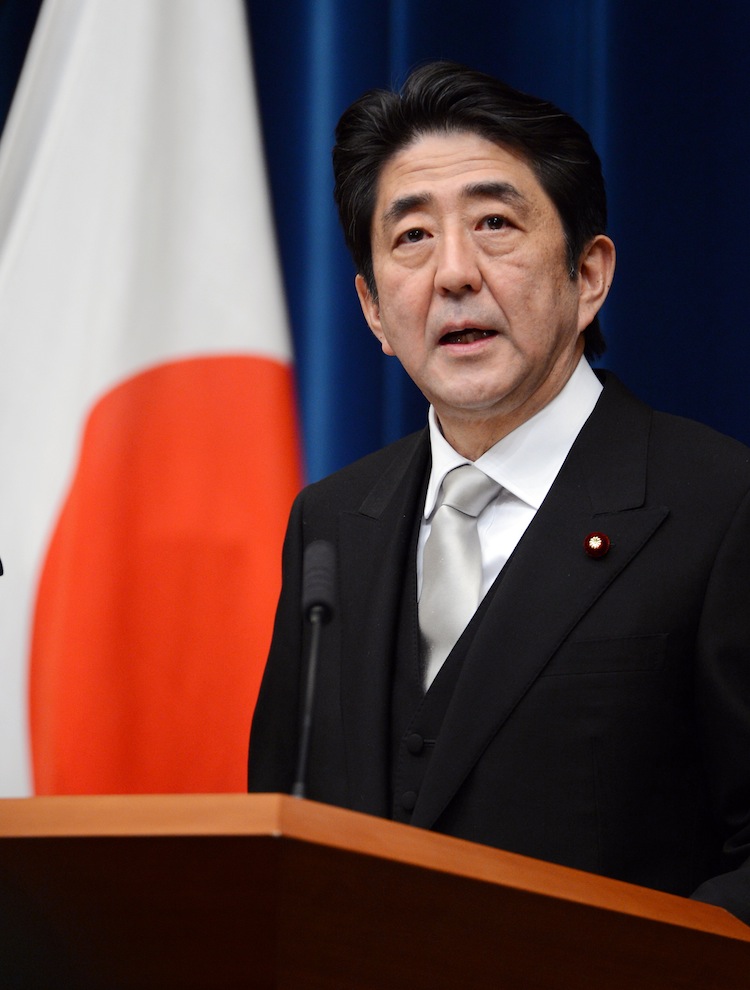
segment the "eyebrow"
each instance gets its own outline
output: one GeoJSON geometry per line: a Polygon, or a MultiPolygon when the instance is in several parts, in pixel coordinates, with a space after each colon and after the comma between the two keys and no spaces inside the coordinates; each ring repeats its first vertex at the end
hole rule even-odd
{"type": "Polygon", "coordinates": [[[462,199],[489,199],[501,201],[522,210],[528,210],[530,205],[528,200],[518,188],[511,183],[496,181],[487,181],[470,184],[462,190],[462,199]]]}
{"type": "MultiPolygon", "coordinates": [[[[524,212],[528,212],[530,205],[526,197],[511,183],[496,181],[485,181],[466,185],[461,191],[461,198],[465,200],[491,200],[503,202],[524,212]]],[[[382,222],[385,228],[393,226],[406,215],[411,212],[430,205],[434,197],[429,193],[417,193],[395,199],[382,215],[382,222]]]]}
{"type": "Polygon", "coordinates": [[[422,207],[427,206],[431,203],[433,199],[432,195],[425,193],[396,198],[384,212],[382,216],[382,224],[387,228],[392,226],[409,213],[422,207]]]}

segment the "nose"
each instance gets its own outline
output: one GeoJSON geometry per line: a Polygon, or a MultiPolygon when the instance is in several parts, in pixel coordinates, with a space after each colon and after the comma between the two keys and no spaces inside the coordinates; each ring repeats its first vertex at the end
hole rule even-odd
{"type": "Polygon", "coordinates": [[[435,289],[440,295],[454,295],[469,292],[478,292],[482,284],[482,278],[475,247],[464,231],[447,232],[441,237],[436,256],[435,289]]]}

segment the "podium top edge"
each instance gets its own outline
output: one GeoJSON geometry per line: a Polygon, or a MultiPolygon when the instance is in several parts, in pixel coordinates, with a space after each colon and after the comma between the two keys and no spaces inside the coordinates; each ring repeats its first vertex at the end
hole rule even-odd
{"type": "Polygon", "coordinates": [[[678,925],[750,943],[750,928],[722,909],[691,900],[401,824],[281,794],[232,794],[52,796],[0,799],[0,839],[31,839],[171,837],[270,837],[304,842],[459,876],[469,880],[499,884],[626,915],[678,925]]]}

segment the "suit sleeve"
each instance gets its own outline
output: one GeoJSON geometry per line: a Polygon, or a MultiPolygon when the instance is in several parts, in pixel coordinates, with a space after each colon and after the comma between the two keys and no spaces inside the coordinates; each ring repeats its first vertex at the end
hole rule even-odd
{"type": "Polygon", "coordinates": [[[293,785],[296,768],[302,672],[301,659],[304,651],[301,606],[302,520],[302,493],[292,507],[282,554],[282,588],[277,609],[271,646],[252,722],[248,769],[248,789],[252,792],[272,792],[289,793],[293,785]]]}
{"type": "Polygon", "coordinates": [[[727,532],[713,566],[701,618],[696,666],[696,700],[698,724],[704,744],[708,781],[723,839],[722,860],[728,869],[702,884],[692,895],[697,899],[723,907],[750,925],[750,496],[748,492],[727,532]]]}

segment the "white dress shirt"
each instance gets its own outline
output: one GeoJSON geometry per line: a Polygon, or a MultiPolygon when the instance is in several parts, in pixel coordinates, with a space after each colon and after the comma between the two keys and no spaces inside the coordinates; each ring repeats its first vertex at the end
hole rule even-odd
{"type": "Polygon", "coordinates": [[[602,386],[586,360],[582,357],[576,369],[555,398],[532,417],[499,441],[473,463],[452,448],[441,432],[434,409],[430,407],[428,419],[432,457],[432,463],[417,551],[417,594],[421,596],[423,549],[429,533],[438,493],[444,477],[450,470],[466,463],[472,463],[502,486],[500,493],[478,517],[477,525],[482,555],[483,576],[481,593],[483,598],[507,561],[551,487],[578,434],[596,405],[602,386]]]}

